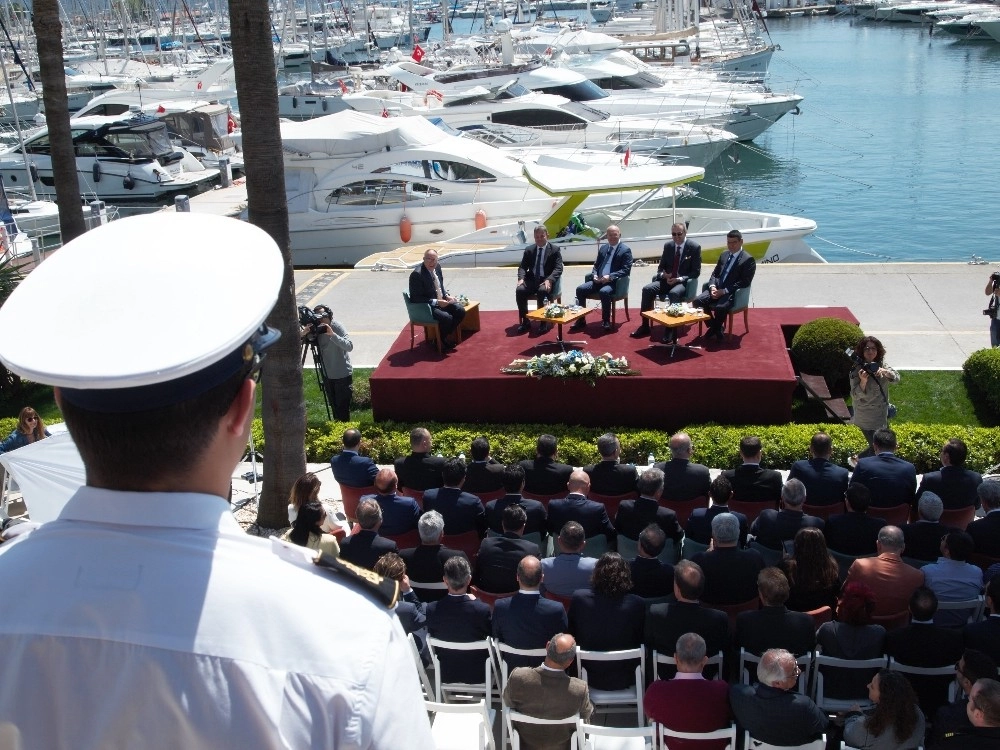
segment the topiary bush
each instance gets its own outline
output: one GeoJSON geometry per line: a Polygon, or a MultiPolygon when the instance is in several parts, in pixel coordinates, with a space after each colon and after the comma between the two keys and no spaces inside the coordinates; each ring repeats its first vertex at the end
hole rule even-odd
{"type": "Polygon", "coordinates": [[[1000,348],[992,348],[977,351],[970,355],[963,365],[963,372],[968,386],[979,395],[996,415],[1000,415],[1000,348]]]}
{"type": "Polygon", "coordinates": [[[865,334],[858,326],[838,318],[827,317],[814,320],[801,326],[793,337],[790,351],[792,360],[800,372],[824,376],[831,388],[848,377],[852,362],[844,353],[847,347],[854,347],[865,334]]]}

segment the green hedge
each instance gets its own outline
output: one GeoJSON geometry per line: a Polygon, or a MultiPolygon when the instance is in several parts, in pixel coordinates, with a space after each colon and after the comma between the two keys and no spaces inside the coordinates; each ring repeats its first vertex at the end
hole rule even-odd
{"type": "Polygon", "coordinates": [[[963,363],[963,371],[969,386],[981,396],[995,413],[1000,414],[1000,347],[976,351],[963,363]]]}
{"type": "Polygon", "coordinates": [[[839,318],[817,318],[801,326],[792,339],[790,350],[791,358],[801,372],[826,376],[828,383],[835,383],[848,377],[852,361],[843,353],[848,346],[853,348],[864,335],[858,326],[839,318]]]}
{"type": "MultiPolygon", "coordinates": [[[[730,468],[739,465],[738,446],[740,438],[749,434],[759,435],[764,445],[763,466],[788,470],[794,461],[806,458],[810,439],[818,429],[825,429],[834,440],[834,462],[846,466],[849,455],[865,450],[865,442],[861,432],[852,425],[809,424],[779,426],[700,426],[686,428],[694,443],[694,461],[716,468],[730,468]]],[[[492,454],[498,461],[509,463],[534,456],[535,440],[540,433],[547,432],[558,437],[560,459],[573,465],[585,465],[597,461],[596,438],[605,431],[599,428],[522,424],[447,424],[423,423],[433,434],[434,451],[447,456],[469,453],[472,439],[483,434],[490,440],[492,454]]],[[[956,425],[926,425],[901,423],[892,425],[900,444],[899,455],[914,463],[919,473],[939,469],[940,446],[951,437],[962,438],[969,447],[969,468],[982,472],[1000,461],[1000,428],[972,428],[956,425]]],[[[323,462],[340,450],[342,432],[348,426],[358,426],[363,436],[362,451],[380,464],[389,464],[395,457],[409,453],[408,432],[415,425],[389,422],[348,425],[329,421],[322,427],[309,429],[305,438],[308,461],[323,462]]],[[[661,431],[611,427],[622,443],[622,460],[644,465],[650,452],[658,461],[667,459],[669,434],[661,431]]],[[[259,450],[263,445],[261,423],[254,422],[254,435],[259,450]]]]}

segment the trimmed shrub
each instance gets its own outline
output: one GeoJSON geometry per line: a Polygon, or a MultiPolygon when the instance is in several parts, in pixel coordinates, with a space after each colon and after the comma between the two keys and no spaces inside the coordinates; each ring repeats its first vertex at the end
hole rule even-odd
{"type": "Polygon", "coordinates": [[[843,353],[847,347],[854,347],[864,334],[859,327],[838,318],[827,317],[814,320],[801,326],[793,337],[790,351],[792,360],[800,372],[823,375],[831,386],[847,378],[851,367],[851,360],[843,353]]]}
{"type": "Polygon", "coordinates": [[[1000,415],[1000,348],[991,348],[977,351],[970,355],[963,365],[963,372],[967,383],[986,403],[994,413],[1000,415]]]}

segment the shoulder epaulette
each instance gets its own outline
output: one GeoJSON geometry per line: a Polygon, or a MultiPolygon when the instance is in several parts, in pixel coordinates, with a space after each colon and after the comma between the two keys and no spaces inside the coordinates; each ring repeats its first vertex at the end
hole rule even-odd
{"type": "Polygon", "coordinates": [[[389,609],[395,607],[399,597],[399,585],[396,580],[383,576],[371,570],[361,567],[327,554],[318,554],[313,561],[316,566],[332,571],[337,575],[339,579],[374,596],[389,609]]]}

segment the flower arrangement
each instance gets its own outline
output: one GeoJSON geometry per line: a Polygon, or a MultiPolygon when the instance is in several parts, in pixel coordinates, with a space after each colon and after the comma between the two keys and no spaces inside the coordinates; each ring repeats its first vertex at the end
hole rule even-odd
{"type": "Polygon", "coordinates": [[[567,352],[534,356],[529,359],[517,359],[500,371],[509,374],[519,374],[535,377],[579,378],[588,380],[593,384],[596,379],[611,376],[639,375],[638,371],[631,369],[625,357],[614,358],[609,352],[597,356],[578,350],[571,350],[567,352]]]}
{"type": "Polygon", "coordinates": [[[548,319],[561,318],[566,312],[567,309],[558,304],[551,304],[544,309],[544,317],[548,319]]]}
{"type": "Polygon", "coordinates": [[[469,298],[464,294],[460,294],[457,298],[458,304],[464,307],[469,307],[469,298]]]}
{"type": "Polygon", "coordinates": [[[689,314],[690,310],[686,309],[682,304],[676,303],[669,306],[666,311],[667,317],[681,317],[687,314],[689,314]]]}

